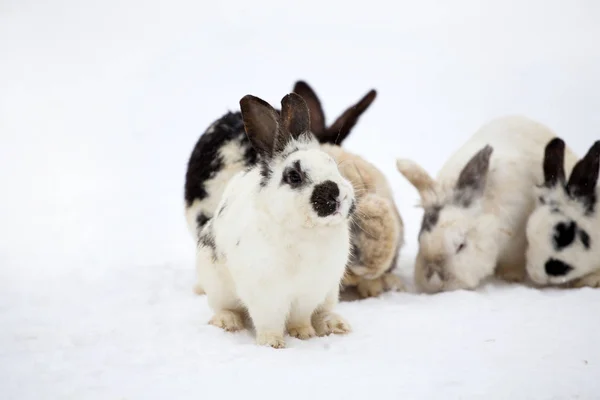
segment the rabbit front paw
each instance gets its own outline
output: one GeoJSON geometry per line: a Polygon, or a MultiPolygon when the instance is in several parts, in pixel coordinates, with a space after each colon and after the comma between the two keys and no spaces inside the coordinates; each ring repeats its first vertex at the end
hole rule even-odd
{"type": "Polygon", "coordinates": [[[287,327],[288,334],[293,337],[303,340],[306,340],[314,337],[317,335],[315,330],[309,321],[308,325],[293,325],[287,327]]]}
{"type": "Polygon", "coordinates": [[[235,332],[244,329],[243,318],[241,314],[234,311],[226,310],[222,310],[217,313],[213,316],[209,322],[209,324],[230,332],[235,332]]]}
{"type": "Polygon", "coordinates": [[[329,312],[319,312],[313,319],[313,325],[318,336],[326,336],[332,334],[346,334],[351,332],[351,328],[349,324],[343,318],[337,314],[329,312]]]}
{"type": "Polygon", "coordinates": [[[571,287],[576,288],[590,287],[593,288],[600,288],[600,272],[596,272],[598,273],[593,273],[576,280],[571,284],[571,287]]]}
{"type": "Polygon", "coordinates": [[[256,336],[256,344],[263,346],[268,346],[277,349],[282,349],[286,347],[284,338],[282,335],[271,332],[258,332],[256,336]]]}

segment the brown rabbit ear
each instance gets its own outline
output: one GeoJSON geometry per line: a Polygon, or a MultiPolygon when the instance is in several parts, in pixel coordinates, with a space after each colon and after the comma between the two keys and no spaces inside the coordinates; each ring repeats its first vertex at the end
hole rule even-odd
{"type": "Polygon", "coordinates": [[[331,126],[327,128],[323,135],[319,135],[319,141],[323,143],[341,144],[346,137],[347,137],[359,118],[366,110],[376,98],[377,92],[373,89],[366,94],[359,102],[349,108],[341,115],[337,119],[331,126]]]}
{"type": "Polygon", "coordinates": [[[291,93],[282,98],[281,103],[282,107],[281,112],[281,118],[285,141],[282,146],[285,147],[290,138],[296,139],[301,135],[310,131],[310,119],[308,106],[301,96],[295,93],[291,93]]]}
{"type": "Polygon", "coordinates": [[[565,180],[564,162],[565,146],[565,142],[558,137],[553,139],[546,145],[545,149],[543,165],[544,176],[545,182],[545,186],[549,188],[553,187],[558,184],[564,184],[565,180]]]}
{"type": "Polygon", "coordinates": [[[455,187],[455,203],[467,208],[475,199],[483,194],[487,180],[490,160],[493,149],[490,145],[486,145],[474,155],[464,167],[460,174],[455,187]]]}
{"type": "Polygon", "coordinates": [[[240,105],[242,117],[246,133],[252,145],[260,155],[266,158],[271,158],[276,150],[276,143],[280,142],[279,138],[281,135],[279,123],[279,115],[275,109],[262,99],[251,95],[246,95],[239,101],[240,105]]]}
{"type": "Polygon", "coordinates": [[[567,186],[567,192],[574,198],[583,203],[591,213],[596,203],[596,186],[598,181],[600,165],[600,141],[596,141],[592,146],[587,153],[573,168],[567,186]]]}
{"type": "Polygon", "coordinates": [[[305,101],[308,107],[310,114],[310,130],[319,138],[325,131],[325,115],[318,97],[312,88],[304,81],[301,80],[296,82],[293,92],[301,96],[305,101]]]}

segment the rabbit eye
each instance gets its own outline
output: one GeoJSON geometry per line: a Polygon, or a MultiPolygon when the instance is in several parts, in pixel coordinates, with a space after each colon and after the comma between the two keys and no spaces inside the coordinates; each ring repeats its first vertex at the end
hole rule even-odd
{"type": "Polygon", "coordinates": [[[293,170],[288,173],[287,178],[288,182],[293,184],[297,184],[302,182],[302,176],[297,171],[293,170]]]}
{"type": "Polygon", "coordinates": [[[286,168],[283,174],[283,183],[287,184],[293,188],[300,188],[303,184],[306,179],[306,177],[301,168],[300,162],[296,161],[293,166],[286,168]]]}
{"type": "Polygon", "coordinates": [[[465,243],[461,243],[457,248],[456,253],[458,253],[462,251],[465,247],[466,245],[465,243]]]}

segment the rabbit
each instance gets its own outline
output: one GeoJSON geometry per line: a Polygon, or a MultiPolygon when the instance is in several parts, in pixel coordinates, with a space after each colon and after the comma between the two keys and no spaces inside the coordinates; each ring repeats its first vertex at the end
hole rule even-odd
{"type": "Polygon", "coordinates": [[[375,297],[388,290],[402,290],[404,286],[400,278],[393,273],[399,256],[399,251],[404,243],[404,225],[394,201],[394,196],[387,180],[381,171],[363,158],[343,148],[339,145],[350,132],[342,127],[348,125],[347,118],[354,124],[360,114],[368,104],[365,100],[374,99],[375,91],[371,91],[355,108],[350,108],[328,128],[325,125],[325,115],[318,97],[312,88],[302,80],[295,84],[293,91],[303,97],[309,107],[311,123],[311,130],[322,142],[321,149],[330,155],[336,161],[343,176],[351,182],[357,196],[357,210],[352,227],[351,236],[353,252],[342,285],[342,292],[348,292],[355,288],[360,298],[375,297]]]}
{"type": "MultiPolygon", "coordinates": [[[[185,179],[184,197],[186,221],[191,235],[196,240],[200,230],[213,216],[226,185],[235,174],[260,162],[260,156],[251,144],[245,132],[241,112],[229,112],[211,125],[199,138],[189,158],[185,179]]],[[[319,99],[312,88],[304,80],[295,82],[293,92],[302,96],[309,107],[312,132],[334,158],[344,157],[344,153],[335,149],[341,149],[340,145],[348,136],[360,117],[368,108],[376,97],[377,92],[372,89],[355,104],[347,109],[329,126],[325,126],[325,116],[319,99]]],[[[364,260],[360,260],[360,265],[371,271],[373,276],[369,279],[356,277],[355,284],[365,296],[378,294],[385,286],[381,283],[383,266],[391,271],[395,265],[394,258],[403,242],[401,221],[393,218],[385,221],[395,221],[397,226],[391,228],[377,226],[373,236],[387,238],[378,244],[372,239],[367,251],[362,252],[364,260]],[[397,246],[388,246],[389,241],[397,246]]],[[[385,188],[385,179],[381,173],[373,167],[359,171],[362,175],[378,182],[372,191],[379,195],[381,191],[386,199],[378,203],[388,202],[379,214],[397,214],[390,191],[385,188]]],[[[385,288],[397,287],[401,285],[392,274],[387,278],[385,288]]],[[[194,289],[197,294],[204,294],[201,283],[197,282],[194,289]]],[[[371,215],[364,208],[361,201],[361,215],[371,215]]],[[[360,243],[355,246],[361,249],[363,240],[357,239],[360,243]]],[[[360,217],[354,227],[362,226],[360,217]]]]}
{"type": "Polygon", "coordinates": [[[584,287],[582,286],[600,287],[600,211],[598,207],[600,191],[597,185],[600,165],[600,141],[596,141],[581,160],[569,149],[565,147],[565,143],[561,138],[557,137],[549,141],[544,152],[543,168],[544,178],[543,184],[537,186],[537,206],[527,222],[526,234],[528,242],[527,255],[527,272],[532,281],[539,286],[584,287]],[[566,181],[565,166],[570,175],[566,181]]]}
{"type": "Polygon", "coordinates": [[[228,331],[243,329],[244,314],[248,314],[256,331],[256,344],[276,348],[285,348],[284,333],[302,339],[331,334],[344,334],[350,332],[350,325],[333,311],[339,300],[339,290],[350,252],[350,220],[356,207],[353,187],[340,173],[334,160],[320,149],[319,142],[309,130],[310,117],[306,103],[299,94],[291,93],[281,99],[281,113],[259,98],[247,94],[240,101],[241,114],[249,141],[260,157],[260,162],[235,174],[227,184],[214,216],[201,228],[197,249],[197,273],[214,314],[209,323],[228,331]]]}
{"type": "Polygon", "coordinates": [[[419,247],[415,265],[415,282],[418,289],[431,293],[464,289],[469,290],[475,289],[486,279],[495,275],[507,281],[526,282],[525,259],[526,243],[525,230],[526,222],[535,205],[535,195],[533,187],[540,179],[539,165],[542,160],[543,149],[549,139],[555,136],[546,126],[523,116],[510,115],[494,119],[485,124],[444,164],[435,180],[421,167],[414,162],[406,159],[397,159],[397,169],[418,190],[424,210],[420,231],[418,235],[419,247]]]}
{"type": "Polygon", "coordinates": [[[353,250],[346,274],[342,283],[342,292],[345,297],[349,297],[356,292],[360,298],[375,297],[388,290],[401,290],[405,288],[401,279],[394,273],[399,255],[400,250],[404,243],[404,226],[402,218],[395,204],[393,193],[385,176],[373,165],[359,156],[348,151],[339,146],[328,144],[322,144],[321,149],[331,155],[337,163],[342,175],[352,183],[356,194],[357,211],[353,220],[351,235],[352,246],[353,250]]]}

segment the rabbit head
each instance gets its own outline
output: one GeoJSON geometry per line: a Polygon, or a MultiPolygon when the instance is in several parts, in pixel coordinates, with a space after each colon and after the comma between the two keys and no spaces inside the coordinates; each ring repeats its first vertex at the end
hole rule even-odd
{"type": "Polygon", "coordinates": [[[527,271],[531,279],[538,285],[558,285],[567,283],[600,269],[600,219],[598,207],[598,190],[597,186],[600,162],[600,141],[595,142],[584,157],[575,164],[567,181],[564,168],[565,144],[561,138],[554,138],[546,145],[543,164],[544,184],[537,187],[538,193],[537,207],[528,220],[526,232],[528,241],[527,258],[527,271]]]}
{"type": "Polygon", "coordinates": [[[320,101],[314,90],[304,81],[297,81],[293,88],[293,92],[301,96],[305,101],[310,112],[311,130],[320,143],[325,143],[339,145],[346,139],[362,114],[367,110],[376,97],[376,90],[371,90],[355,104],[344,111],[328,128],[325,123],[325,115],[320,101]]]}
{"type": "Polygon", "coordinates": [[[260,155],[260,181],[257,186],[257,212],[267,212],[276,222],[293,226],[311,227],[346,223],[355,208],[354,192],[351,184],[341,176],[336,163],[331,156],[320,150],[320,145],[310,130],[310,117],[308,107],[302,97],[294,93],[290,93],[281,100],[281,112],[278,112],[266,102],[249,94],[240,100],[241,111],[246,133],[252,145],[260,155]]]}
{"type": "Polygon", "coordinates": [[[484,278],[492,274],[496,266],[498,247],[495,240],[497,221],[495,216],[484,211],[481,203],[485,191],[490,159],[493,149],[487,144],[473,156],[463,168],[457,180],[450,185],[437,182],[421,167],[411,160],[397,160],[397,168],[419,192],[424,213],[419,234],[419,248],[415,265],[415,282],[420,289],[430,293],[458,289],[472,289],[484,278]]]}

